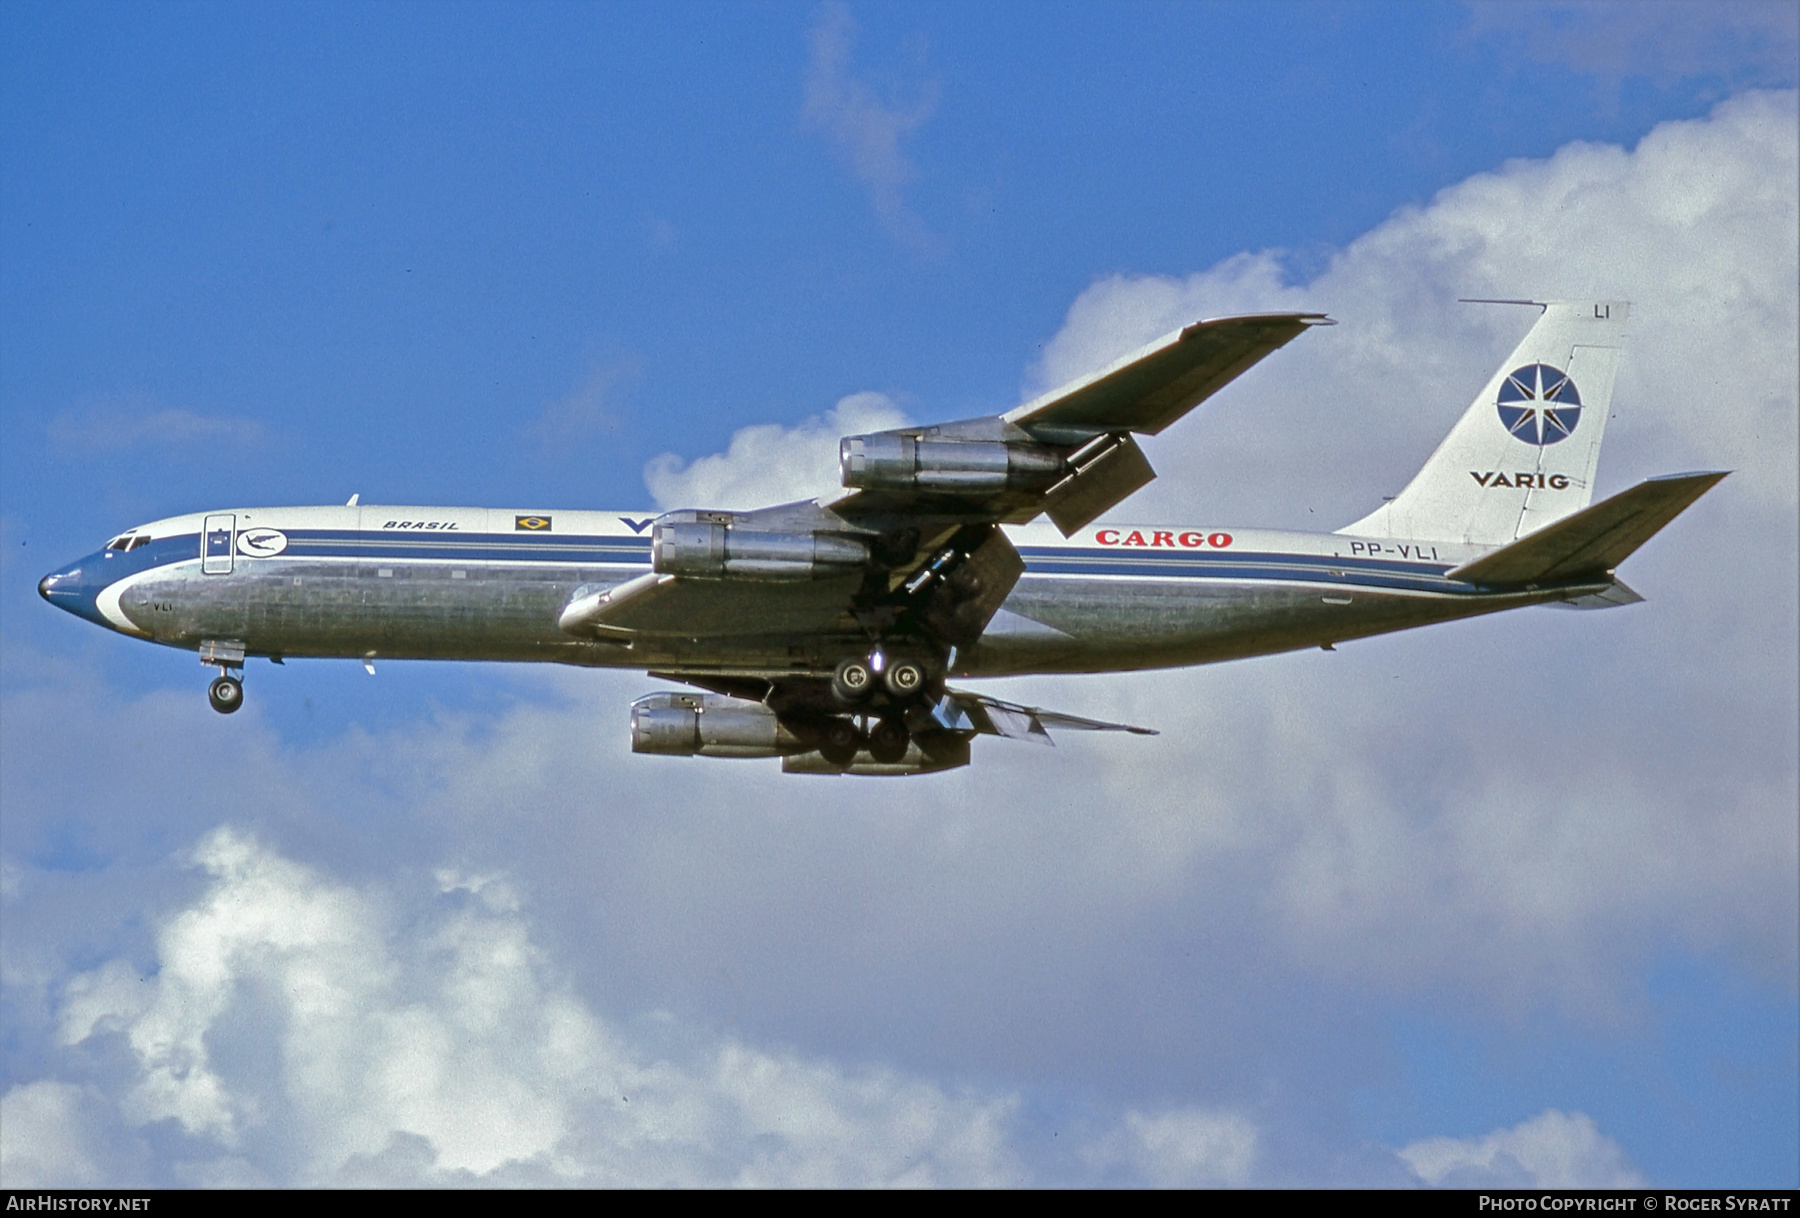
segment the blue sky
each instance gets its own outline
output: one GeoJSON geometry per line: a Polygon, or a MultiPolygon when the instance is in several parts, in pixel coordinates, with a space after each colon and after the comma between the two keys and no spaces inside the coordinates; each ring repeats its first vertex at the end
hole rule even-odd
{"type": "Polygon", "coordinates": [[[918,1180],[1295,1183],[1529,1180],[1796,1184],[1794,415],[1796,18],[1791,5],[10,5],[0,15],[0,598],[7,1173],[17,1180],[149,1182],[465,1179],[671,1181],[918,1180]],[[875,785],[784,781],[765,766],[629,758],[616,740],[642,676],[326,662],[252,670],[245,714],[210,716],[199,665],[49,611],[32,584],[129,523],[213,506],[344,501],[637,508],[680,495],[779,492],[794,476],[741,435],[823,452],[852,408],[937,420],[990,412],[1194,316],[1269,308],[1329,308],[1342,325],[1305,338],[1151,453],[1164,477],[1129,512],[1335,529],[1409,476],[1519,334],[1519,319],[1453,299],[1559,292],[1635,295],[1643,320],[1602,471],[1603,491],[1676,468],[1739,469],[1626,573],[1651,603],[1614,615],[1530,613],[1207,672],[1038,683],[1045,702],[1163,726],[1153,752],[1081,741],[1048,760],[977,756],[979,775],[875,785]],[[564,1119],[469,1135],[451,1103],[295,1083],[295,1040],[253,1030],[292,977],[271,959],[400,979],[349,1002],[372,1026],[436,1019],[447,1061],[564,1119]],[[122,996],[118,960],[172,992],[209,909],[258,881],[271,899],[386,928],[280,948],[216,948],[245,964],[200,1031],[229,1100],[218,1112],[158,1107],[149,1032],[165,1007],[122,996]],[[432,986],[430,960],[510,936],[532,945],[526,974],[482,973],[579,1028],[587,1065],[559,1072],[509,1059],[432,986]],[[607,1070],[711,1117],[662,1159],[627,1151],[651,1136],[594,1099],[607,1070]],[[851,1132],[768,1150],[783,1102],[851,1132]],[[282,1134],[312,1122],[375,1131],[322,1161],[282,1134]],[[1534,726],[1575,753],[1560,770],[1519,753],[1534,726]],[[948,1113],[915,1145],[905,1112],[948,1113]]]}

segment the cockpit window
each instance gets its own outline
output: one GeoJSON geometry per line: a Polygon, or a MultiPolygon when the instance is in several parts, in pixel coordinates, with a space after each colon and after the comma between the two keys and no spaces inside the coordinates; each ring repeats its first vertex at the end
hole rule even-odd
{"type": "Polygon", "coordinates": [[[110,551],[130,551],[148,544],[152,539],[149,535],[132,533],[126,533],[115,538],[108,542],[105,548],[110,551]]]}

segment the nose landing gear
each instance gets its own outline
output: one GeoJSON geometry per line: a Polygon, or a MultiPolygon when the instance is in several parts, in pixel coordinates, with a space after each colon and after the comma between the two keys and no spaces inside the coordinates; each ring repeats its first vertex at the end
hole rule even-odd
{"type": "Polygon", "coordinates": [[[199,658],[204,665],[218,668],[219,676],[213,680],[208,689],[209,704],[217,712],[223,714],[235,713],[243,704],[243,691],[241,678],[233,675],[233,671],[242,672],[246,653],[245,645],[234,641],[206,640],[199,647],[199,658]]]}
{"type": "Polygon", "coordinates": [[[240,709],[243,699],[242,681],[229,675],[220,675],[210,685],[208,691],[209,702],[213,709],[222,714],[230,714],[240,709]]]}

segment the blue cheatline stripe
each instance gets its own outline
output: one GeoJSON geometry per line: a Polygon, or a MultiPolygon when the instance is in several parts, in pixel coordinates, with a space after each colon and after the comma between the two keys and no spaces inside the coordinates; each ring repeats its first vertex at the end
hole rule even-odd
{"type": "Polygon", "coordinates": [[[1143,551],[1093,550],[1063,550],[1037,547],[1020,550],[1031,573],[1048,575],[1125,576],[1143,578],[1253,580],[1322,583],[1419,591],[1465,593],[1475,591],[1471,585],[1445,578],[1449,564],[1417,564],[1389,560],[1255,552],[1149,553],[1143,551]]]}
{"type": "Polygon", "coordinates": [[[1032,563],[1027,566],[1027,574],[1096,577],[1128,577],[1190,581],[1218,581],[1327,584],[1353,588],[1372,588],[1452,594],[1472,594],[1479,591],[1471,585],[1435,578],[1362,571],[1353,573],[1299,565],[1249,564],[1241,566],[1220,566],[1203,569],[1147,563],[1101,567],[1089,564],[1032,563]]]}
{"type": "Polygon", "coordinates": [[[433,532],[423,533],[284,529],[289,541],[283,555],[334,558],[410,558],[449,561],[513,560],[640,564],[646,561],[651,544],[648,537],[558,535],[523,532],[512,534],[433,532]]]}
{"type": "MultiPolygon", "coordinates": [[[[1450,564],[1414,563],[1386,559],[1233,551],[1184,552],[1026,546],[1019,551],[1031,575],[1108,576],[1184,580],[1217,580],[1324,583],[1411,591],[1474,593],[1474,586],[1445,578],[1450,564]]],[[[431,532],[427,534],[287,529],[288,545],[275,559],[397,560],[538,563],[614,566],[647,566],[651,541],[646,537],[431,532]]],[[[168,558],[197,556],[198,534],[161,540],[168,558]]]]}

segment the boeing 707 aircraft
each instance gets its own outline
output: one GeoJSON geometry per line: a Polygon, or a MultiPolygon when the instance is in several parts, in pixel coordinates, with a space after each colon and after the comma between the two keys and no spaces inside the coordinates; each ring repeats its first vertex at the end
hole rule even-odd
{"type": "Polygon", "coordinates": [[[664,513],[374,506],[225,508],[142,524],[38,584],[48,602],[108,629],[193,653],[218,671],[209,700],[223,714],[241,707],[247,658],[502,660],[634,668],[688,688],[639,698],[629,717],[634,752],[773,759],[789,773],[907,775],[965,766],[977,734],[1048,742],[1050,729],[1149,731],[1010,703],[947,682],[1018,674],[1111,672],[1192,665],[1305,648],[1534,604],[1605,608],[1641,600],[1613,574],[1623,560],[1726,475],[1712,471],[1655,478],[1593,505],[1594,478],[1630,309],[1624,302],[1540,302],[1541,317],[1410,484],[1372,514],[1331,534],[1244,529],[1203,522],[1106,523],[1101,518],[1156,476],[1136,437],[1157,435],[1254,365],[1327,317],[1296,312],[1197,321],[1086,377],[1000,415],[843,438],[840,448],[842,494],[751,511],[683,510],[664,513]]]}

